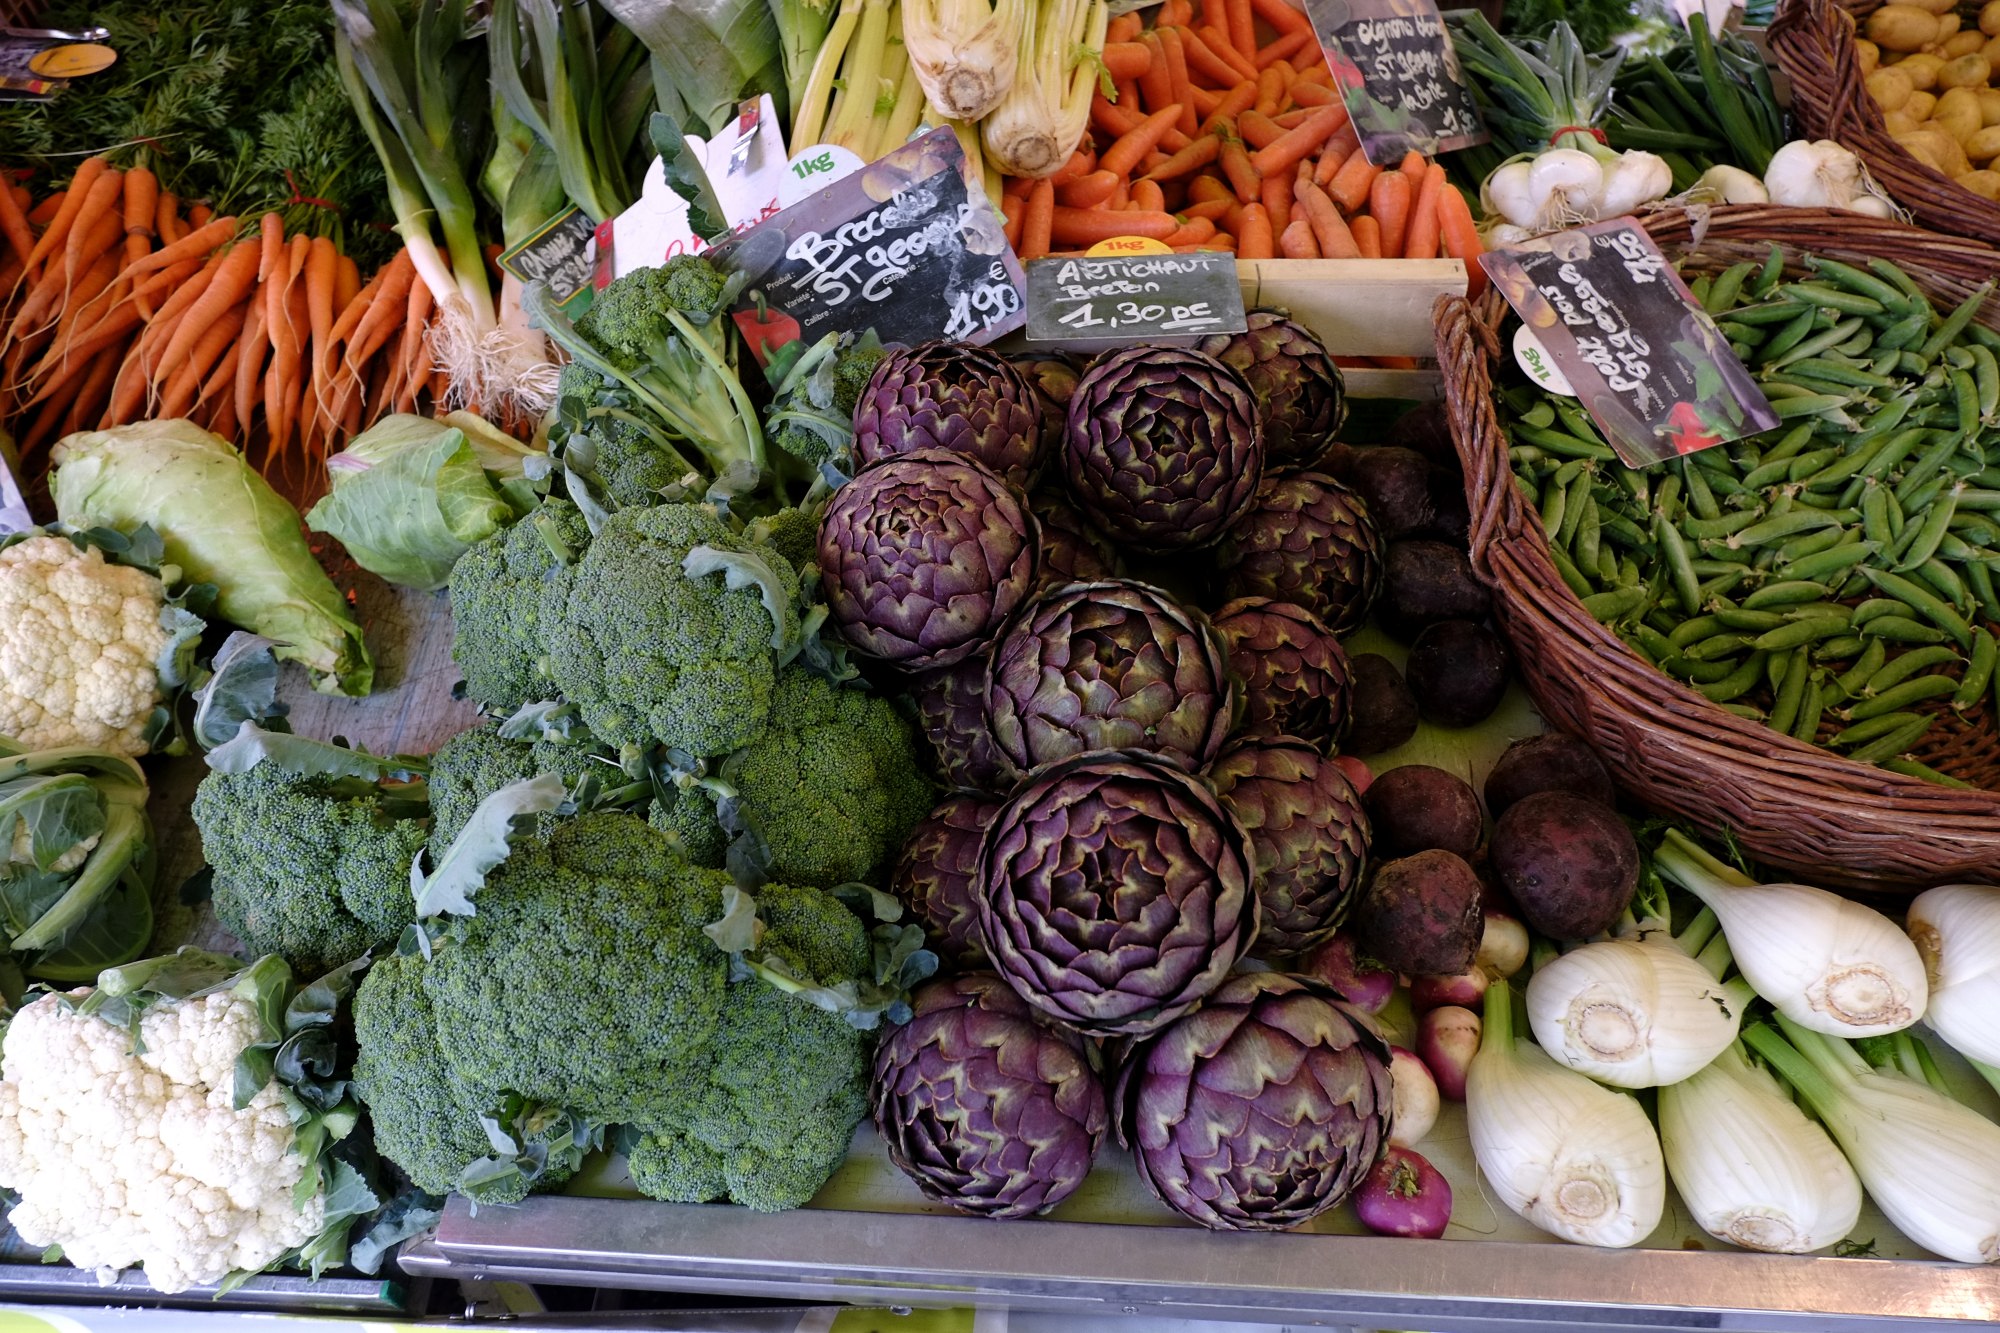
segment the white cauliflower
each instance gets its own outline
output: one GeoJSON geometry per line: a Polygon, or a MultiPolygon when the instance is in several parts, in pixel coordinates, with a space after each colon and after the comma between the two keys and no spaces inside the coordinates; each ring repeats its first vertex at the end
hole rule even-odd
{"type": "Polygon", "coordinates": [[[160,580],[143,570],[111,564],[97,548],[81,549],[64,537],[43,534],[0,550],[0,733],[31,749],[81,745],[135,756],[145,753],[144,732],[153,709],[162,701],[158,662],[171,637],[161,620],[167,596],[160,580]]]}
{"type": "Polygon", "coordinates": [[[270,1082],[241,1111],[232,1107],[235,1058],[260,1032],[251,1002],[227,992],[190,1001],[157,1003],[141,1017],[138,1056],[131,1033],[99,1018],[72,1013],[53,995],[31,1002],[14,1017],[0,1046],[0,1182],[21,1195],[10,1221],[29,1245],[61,1245],[65,1259],[108,1282],[119,1269],[140,1263],[151,1286],[168,1293],[219,1281],[234,1270],[259,1271],[323,1229],[324,1199],[317,1194],[301,1209],[292,1199],[306,1164],[293,1150],[294,1132],[279,1085],[270,1082]]]}

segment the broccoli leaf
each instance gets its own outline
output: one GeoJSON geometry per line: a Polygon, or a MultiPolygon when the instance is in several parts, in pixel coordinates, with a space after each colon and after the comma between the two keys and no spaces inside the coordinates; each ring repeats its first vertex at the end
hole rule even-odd
{"type": "Polygon", "coordinates": [[[279,669],[270,639],[237,629],[226,638],[212,660],[210,677],[195,693],[196,707],[191,727],[195,742],[206,751],[227,743],[246,721],[266,724],[282,717],[287,710],[277,699],[279,669]]]}
{"type": "Polygon", "coordinates": [[[376,756],[360,750],[262,728],[253,721],[243,721],[235,737],[210,751],[206,757],[210,769],[227,774],[244,774],[265,761],[298,776],[356,777],[370,780],[410,778],[424,773],[423,761],[405,756],[376,756]]]}
{"type": "Polygon", "coordinates": [[[655,112],[649,123],[649,133],[654,148],[661,159],[667,186],[688,204],[690,230],[703,239],[711,241],[730,230],[725,216],[703,166],[689,149],[679,121],[667,112],[655,112]]]}
{"type": "Polygon", "coordinates": [[[703,931],[720,949],[732,954],[746,953],[758,947],[764,926],[756,915],[756,900],[733,884],[723,889],[724,915],[716,921],[704,926],[703,931]]]}
{"type": "Polygon", "coordinates": [[[399,1194],[380,1210],[366,1232],[352,1243],[348,1257],[349,1265],[368,1276],[377,1273],[387,1252],[402,1242],[427,1230],[441,1219],[441,1201],[412,1187],[399,1194]]]}
{"type": "Polygon", "coordinates": [[[503,786],[482,800],[467,823],[429,875],[424,874],[421,855],[411,866],[411,883],[416,902],[416,915],[421,919],[443,914],[474,916],[472,897],[484,884],[486,875],[509,857],[515,835],[529,827],[531,816],[556,810],[568,796],[560,777],[546,773],[503,786]]]}
{"type": "Polygon", "coordinates": [[[498,725],[497,732],[503,738],[513,740],[545,740],[553,742],[567,742],[572,739],[580,722],[576,706],[562,701],[545,700],[526,703],[498,725]]]}
{"type": "Polygon", "coordinates": [[[796,608],[799,584],[796,574],[762,551],[727,551],[705,545],[690,549],[681,566],[688,577],[699,578],[722,572],[728,589],[734,591],[755,587],[773,622],[772,647],[779,655],[780,666],[796,655],[800,645],[800,623],[796,608]]]}
{"type": "Polygon", "coordinates": [[[159,624],[168,636],[157,655],[155,664],[162,686],[171,690],[185,685],[194,674],[196,653],[200,639],[207,627],[202,618],[181,606],[169,602],[159,610],[159,624]]]}

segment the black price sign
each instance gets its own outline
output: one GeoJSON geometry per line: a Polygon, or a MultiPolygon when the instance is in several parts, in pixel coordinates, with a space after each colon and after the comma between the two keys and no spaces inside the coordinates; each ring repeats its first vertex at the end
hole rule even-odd
{"type": "Polygon", "coordinates": [[[1393,168],[1410,150],[1429,156],[1483,142],[1489,138],[1434,0],[1307,0],[1306,8],[1341,92],[1368,163],[1393,168]]]}
{"type": "Polygon", "coordinates": [[[580,209],[572,206],[525,240],[499,257],[500,267],[525,283],[538,280],[546,282],[558,303],[565,305],[582,293],[591,290],[595,263],[594,240],[597,226],[580,209]]]}
{"type": "Polygon", "coordinates": [[[1481,257],[1483,267],[1567,380],[1612,447],[1629,466],[1642,467],[1772,429],[1780,420],[1713,322],[1647,234],[1629,220],[1616,220],[1540,238],[1533,246],[1493,251],[1481,257]]]}
{"type": "Polygon", "coordinates": [[[1085,350],[1144,342],[1159,345],[1188,345],[1208,335],[1242,332],[1247,324],[1233,255],[1221,253],[1174,254],[1170,252],[1048,258],[1031,262],[1028,269],[1028,341],[1085,350]]]}
{"type": "Polygon", "coordinates": [[[713,262],[747,277],[735,318],[761,363],[792,342],[872,329],[886,343],[918,343],[936,338],[986,344],[1025,323],[1022,270],[1004,236],[1005,219],[980,189],[967,186],[965,158],[953,131],[946,127],[919,138],[705,252],[713,262]]]}

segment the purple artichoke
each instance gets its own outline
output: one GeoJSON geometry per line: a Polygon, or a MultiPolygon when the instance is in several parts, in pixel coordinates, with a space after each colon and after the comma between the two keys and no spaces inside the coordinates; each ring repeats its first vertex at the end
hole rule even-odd
{"type": "Polygon", "coordinates": [[[1089,581],[1114,577],[1117,571],[1116,553],[1110,544],[1067,499],[1057,492],[1042,490],[1030,497],[1030,508],[1041,522],[1042,550],[1041,583],[1045,587],[1078,581],[1089,581]]]}
{"type": "Polygon", "coordinates": [[[1351,701],[1351,672],[1347,657],[1331,630],[1303,606],[1254,596],[1226,603],[1212,622],[1224,645],[1232,674],[1240,681],[1245,711],[1238,730],[1250,735],[1300,737],[1330,756],[1347,730],[1351,701]]]}
{"type": "Polygon", "coordinates": [[[859,468],[918,450],[941,449],[971,457],[1025,492],[1039,474],[1046,455],[1039,392],[1013,364],[995,352],[971,344],[932,342],[895,351],[885,357],[862,393],[855,413],[853,451],[859,468]]]}
{"type": "Polygon", "coordinates": [[[1030,1006],[1091,1036],[1152,1032],[1190,1010],[1222,982],[1258,933],[1258,908],[1249,835],[1204,782],[1156,756],[1137,751],[1085,755],[1050,767],[1019,786],[986,831],[973,896],[982,938],[995,968],[1030,1006]]]}
{"type": "Polygon", "coordinates": [[[1287,956],[1304,952],[1331,935],[1345,917],[1360,889],[1372,830],[1360,798],[1337,764],[1295,736],[1271,739],[1249,738],[1232,743],[1211,769],[1208,777],[1227,807],[1249,831],[1257,865],[1262,928],[1255,947],[1272,955],[1287,956]]]}
{"type": "Polygon", "coordinates": [[[911,683],[910,696],[916,710],[918,723],[931,747],[938,772],[948,787],[985,792],[1003,791],[1018,778],[1018,771],[996,746],[986,720],[987,656],[979,653],[945,669],[924,674],[911,683]]]}
{"type": "Polygon", "coordinates": [[[1342,1202],[1363,1180],[1386,1145],[1391,1123],[1390,1049],[1361,1016],[1329,988],[1301,977],[1261,971],[1233,977],[1197,1012],[1129,1050],[1118,1072],[1113,1101],[1120,1142],[1132,1147],[1141,1178],[1166,1206],[1203,1225],[1217,1230],[1283,1230],[1299,1226],[1342,1202]]]}
{"type": "Polygon", "coordinates": [[[1067,405],[1081,379],[1078,370],[1065,359],[1053,356],[1039,356],[1017,360],[1014,364],[1037,391],[1043,426],[1043,439],[1051,449],[1062,439],[1066,427],[1067,405]]]}
{"type": "Polygon", "coordinates": [[[893,876],[892,889],[899,900],[916,913],[932,936],[942,942],[941,955],[965,967],[983,966],[985,955],[978,936],[972,889],[982,836],[1002,804],[1000,799],[973,794],[951,795],[916,826],[905,843],[893,876]]]}
{"type": "Polygon", "coordinates": [[[912,1018],[886,1034],[876,1049],[872,1092],[874,1119],[892,1160],[929,1197],[966,1212],[996,1218],[1029,1217],[1059,1204],[1083,1182],[1108,1129],[1105,1093],[1079,1037],[1038,1023],[1030,1010],[994,975],[977,973],[925,985],[911,996],[912,1018]]]}
{"type": "Polygon", "coordinates": [[[873,466],[834,493],[821,520],[817,547],[822,585],[831,620],[855,651],[914,671],[961,662],[985,645],[1033,589],[1039,561],[1038,523],[1013,490],[991,472],[961,455],[926,449],[873,466]]]}
{"type": "Polygon", "coordinates": [[[1264,463],[1257,405],[1244,378],[1215,358],[1188,350],[1140,346],[1103,356],[1086,372],[1069,404],[1064,463],[1070,490],[1085,514],[1115,539],[1146,553],[1161,554],[1213,545],[1252,507],[1264,463]]]}
{"type": "Polygon", "coordinates": [[[1314,463],[1327,450],[1348,414],[1343,376],[1317,335],[1280,312],[1259,309],[1247,315],[1244,333],[1211,336],[1198,344],[1199,350],[1225,363],[1244,377],[1261,409],[1267,463],[1273,467],[1314,463]]]}
{"type": "Polygon", "coordinates": [[[1348,634],[1364,623],[1382,582],[1383,542],[1358,493],[1326,475],[1308,471],[1291,471],[1271,476],[1258,490],[1254,507],[1223,543],[1219,559],[1230,598],[1260,596],[1298,604],[1319,617],[1336,634],[1348,634]]]}
{"type": "Polygon", "coordinates": [[[1233,721],[1234,695],[1221,646],[1207,623],[1149,585],[1121,580],[1069,584],[1037,594],[994,647],[988,679],[987,722],[998,750],[1022,772],[1093,750],[1150,750],[1192,772],[1206,767],[1226,739],[1233,721]]]}

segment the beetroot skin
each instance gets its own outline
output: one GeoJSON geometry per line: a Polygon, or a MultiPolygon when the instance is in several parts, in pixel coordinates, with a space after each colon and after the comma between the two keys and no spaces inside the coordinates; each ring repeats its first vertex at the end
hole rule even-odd
{"type": "Polygon", "coordinates": [[[1449,975],[1463,972],[1472,965],[1481,935],[1480,885],[1476,874],[1461,857],[1444,850],[1428,850],[1379,866],[1352,919],[1360,946],[1384,965],[1404,973],[1449,975]]]}
{"type": "Polygon", "coordinates": [[[1380,856],[1393,857],[1439,848],[1470,859],[1480,844],[1484,827],[1478,797],[1467,783],[1447,771],[1432,766],[1411,764],[1393,768],[1377,777],[1364,798],[1373,827],[1372,849],[1380,856]]]}
{"type": "Polygon", "coordinates": [[[1497,823],[1489,848],[1489,862],[1533,929],[1559,941],[1587,940],[1615,924],[1630,902],[1637,884],[1639,861],[1636,841],[1622,818],[1601,803],[1566,791],[1545,791],[1526,797],[1510,807],[1497,823]]]}

